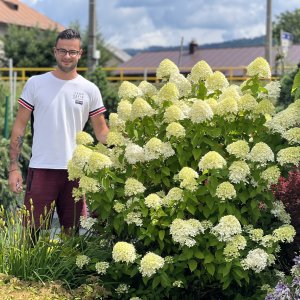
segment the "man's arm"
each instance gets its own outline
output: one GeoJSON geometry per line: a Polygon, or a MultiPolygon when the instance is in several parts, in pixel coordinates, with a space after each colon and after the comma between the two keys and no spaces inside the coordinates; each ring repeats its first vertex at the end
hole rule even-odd
{"type": "Polygon", "coordinates": [[[106,140],[109,129],[106,122],[105,118],[103,114],[97,114],[99,115],[92,116],[91,119],[92,126],[96,137],[98,141],[104,144],[106,143],[106,140]]]}
{"type": "Polygon", "coordinates": [[[9,180],[8,180],[10,188],[13,192],[19,193],[22,189],[22,176],[21,172],[19,168],[19,159],[22,147],[26,126],[31,115],[31,111],[19,104],[19,109],[14,123],[11,135],[10,144],[10,157],[9,176],[9,180]]]}

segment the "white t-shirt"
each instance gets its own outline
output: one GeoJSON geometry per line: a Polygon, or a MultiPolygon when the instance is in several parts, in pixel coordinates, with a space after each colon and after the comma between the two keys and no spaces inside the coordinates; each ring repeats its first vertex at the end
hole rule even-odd
{"type": "Polygon", "coordinates": [[[85,124],[89,117],[105,112],[102,99],[101,94],[97,86],[80,75],[71,80],[61,80],[54,76],[50,71],[44,74],[31,77],[26,83],[18,102],[25,107],[33,112],[33,136],[32,155],[29,166],[33,168],[60,169],[67,169],[67,163],[71,158],[76,145],[76,133],[83,130],[85,124]]]}

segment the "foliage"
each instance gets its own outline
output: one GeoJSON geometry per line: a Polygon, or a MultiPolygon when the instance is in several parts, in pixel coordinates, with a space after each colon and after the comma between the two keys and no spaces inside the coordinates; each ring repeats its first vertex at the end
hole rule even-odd
{"type": "Polygon", "coordinates": [[[297,9],[291,12],[288,11],[280,14],[273,23],[273,36],[279,45],[280,43],[280,32],[281,30],[289,32],[293,34],[293,38],[294,38],[293,42],[297,44],[298,43],[300,42],[300,30],[299,21],[300,13],[300,9],[297,9]]]}
{"type": "Polygon", "coordinates": [[[168,60],[162,61],[156,75],[165,83],[159,91],[152,85],[145,81],[136,86],[128,82],[123,82],[119,90],[120,102],[116,113],[110,115],[110,132],[107,138],[108,149],[102,145],[92,146],[88,137],[82,132],[77,139],[77,147],[68,167],[70,178],[80,178],[79,189],[73,191],[75,197],[79,198],[86,195],[90,210],[98,212],[100,224],[106,225],[101,229],[115,241],[110,260],[103,259],[100,277],[116,298],[138,297],[142,299],[181,298],[202,298],[211,290],[220,291],[215,299],[261,299],[264,293],[259,288],[272,268],[280,243],[293,241],[295,229],[289,225],[289,217],[282,207],[275,207],[273,194],[268,187],[278,181],[279,176],[300,160],[299,146],[289,147],[282,134],[292,143],[293,139],[284,134],[291,128],[300,124],[299,101],[295,102],[285,111],[275,115],[275,108],[270,100],[274,95],[270,85],[259,79],[271,77],[270,67],[263,58],[258,58],[247,67],[250,78],[239,87],[228,83],[224,75],[218,71],[213,72],[206,62],[201,61],[196,64],[187,78],[181,75],[176,65],[168,60]]]}
{"type": "MultiPolygon", "coordinates": [[[[295,100],[293,99],[298,99],[300,95],[293,93],[291,93],[294,85],[294,82],[296,74],[298,74],[300,69],[299,70],[300,64],[296,69],[291,72],[286,74],[282,77],[280,81],[281,83],[281,90],[280,95],[278,101],[278,105],[282,106],[282,108],[285,108],[295,100]],[[294,97],[297,96],[296,98],[294,97]]],[[[300,92],[299,88],[298,93],[300,92]]],[[[299,87],[299,82],[298,85],[299,87]]]]}
{"type": "MultiPolygon", "coordinates": [[[[12,212],[7,212],[2,207],[0,213],[0,273],[13,276],[25,281],[40,281],[45,282],[56,281],[60,281],[70,288],[76,288],[82,284],[89,285],[88,277],[94,274],[90,272],[89,276],[84,276],[81,269],[76,263],[77,255],[83,253],[94,257],[94,262],[97,263],[97,257],[106,257],[107,253],[106,246],[101,241],[101,237],[93,237],[89,232],[79,236],[75,235],[67,236],[61,233],[48,231],[52,211],[45,212],[41,219],[41,228],[34,228],[32,217],[33,206],[29,212],[23,207],[12,212]]],[[[97,282],[93,281],[93,286],[96,287],[97,282]]]]}
{"type": "Polygon", "coordinates": [[[3,39],[4,43],[4,50],[7,58],[12,58],[14,66],[23,67],[50,67],[55,64],[55,60],[53,56],[53,51],[54,43],[57,34],[56,30],[42,30],[36,27],[32,28],[21,27],[13,25],[9,25],[8,30],[3,39]]]}

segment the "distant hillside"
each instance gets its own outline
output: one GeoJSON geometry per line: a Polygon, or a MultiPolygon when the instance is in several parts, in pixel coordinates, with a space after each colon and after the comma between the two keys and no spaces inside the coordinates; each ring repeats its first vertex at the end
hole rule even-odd
{"type": "MultiPolygon", "coordinates": [[[[255,37],[257,38],[246,39],[246,38],[228,41],[223,42],[219,43],[215,43],[200,45],[198,47],[199,49],[218,48],[231,48],[255,46],[263,46],[265,41],[265,36],[255,37]]],[[[157,51],[175,51],[180,49],[180,46],[165,47],[159,46],[153,46],[143,49],[124,49],[128,54],[133,56],[140,52],[157,51]]],[[[188,45],[184,45],[182,49],[187,50],[189,46],[188,45]]]]}

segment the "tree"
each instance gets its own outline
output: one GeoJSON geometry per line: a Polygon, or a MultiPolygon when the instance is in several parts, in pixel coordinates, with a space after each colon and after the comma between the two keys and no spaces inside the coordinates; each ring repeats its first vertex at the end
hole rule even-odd
{"type": "Polygon", "coordinates": [[[280,39],[280,30],[286,31],[292,33],[294,38],[293,42],[295,43],[299,43],[300,41],[300,25],[299,21],[300,17],[300,8],[292,12],[288,11],[280,14],[273,23],[273,35],[274,39],[278,42],[279,45],[280,39]]]}
{"type": "Polygon", "coordinates": [[[4,48],[5,54],[7,58],[12,58],[15,66],[20,67],[50,67],[55,64],[55,60],[53,56],[53,49],[54,43],[57,33],[55,30],[42,30],[36,27],[32,28],[19,27],[14,25],[10,25],[7,32],[4,37],[4,48]]]}

